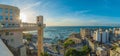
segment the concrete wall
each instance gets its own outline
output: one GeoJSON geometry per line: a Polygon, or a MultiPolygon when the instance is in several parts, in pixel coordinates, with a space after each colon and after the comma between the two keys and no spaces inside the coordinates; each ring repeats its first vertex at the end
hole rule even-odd
{"type": "Polygon", "coordinates": [[[9,31],[7,36],[6,34],[7,32],[0,32],[1,34],[1,38],[7,40],[8,45],[10,45],[12,47],[16,48],[23,44],[22,37],[23,39],[23,36],[22,31],[10,31],[10,33],[9,31]],[[11,36],[11,34],[12,34],[12,35],[11,36]]]}
{"type": "Polygon", "coordinates": [[[20,56],[27,56],[26,51],[26,47],[24,47],[20,48],[21,52],[20,50],[20,56]]]}

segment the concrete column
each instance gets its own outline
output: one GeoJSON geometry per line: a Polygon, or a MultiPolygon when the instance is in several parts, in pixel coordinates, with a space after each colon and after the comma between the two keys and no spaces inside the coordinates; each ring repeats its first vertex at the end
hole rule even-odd
{"type": "Polygon", "coordinates": [[[42,54],[44,50],[43,45],[43,28],[44,30],[43,23],[43,16],[38,16],[37,18],[38,30],[38,56],[41,56],[41,52],[42,54]]]}
{"type": "Polygon", "coordinates": [[[44,28],[40,27],[38,29],[38,56],[42,55],[40,54],[43,53],[43,29],[44,28]]]}

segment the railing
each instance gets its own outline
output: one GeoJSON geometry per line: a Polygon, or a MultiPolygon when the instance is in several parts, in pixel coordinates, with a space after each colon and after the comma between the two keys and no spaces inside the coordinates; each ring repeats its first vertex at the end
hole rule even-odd
{"type": "Polygon", "coordinates": [[[38,25],[35,23],[23,23],[22,22],[21,27],[36,27],[38,25]]]}

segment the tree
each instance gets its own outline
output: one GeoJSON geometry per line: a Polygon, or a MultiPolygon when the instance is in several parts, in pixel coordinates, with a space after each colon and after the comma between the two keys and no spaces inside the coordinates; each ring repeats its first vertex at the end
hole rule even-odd
{"type": "Polygon", "coordinates": [[[29,33],[23,33],[23,37],[29,42],[31,41],[33,35],[29,33]]]}
{"type": "Polygon", "coordinates": [[[75,42],[73,40],[69,39],[65,41],[63,45],[65,46],[63,47],[67,47],[66,48],[71,45],[75,44],[75,42]]]}
{"type": "Polygon", "coordinates": [[[87,56],[87,55],[90,51],[90,50],[87,45],[85,47],[84,45],[80,51],[76,51],[78,50],[72,48],[68,49],[65,53],[65,56],[87,56]]]}
{"type": "Polygon", "coordinates": [[[79,50],[78,52],[76,49],[71,48],[67,50],[65,54],[65,56],[82,56],[79,50]]]}
{"type": "Polygon", "coordinates": [[[27,38],[25,37],[27,37],[31,38],[33,35],[29,33],[23,33],[23,37],[27,38]]]}
{"type": "Polygon", "coordinates": [[[32,39],[28,37],[26,38],[28,42],[32,41],[30,40],[32,39]]]}
{"type": "Polygon", "coordinates": [[[69,39],[68,39],[64,42],[63,47],[64,45],[64,52],[65,54],[66,50],[68,47],[69,46],[73,44],[75,44],[75,42],[73,40],[69,39]]]}
{"type": "Polygon", "coordinates": [[[80,51],[82,54],[82,55],[86,55],[90,52],[90,48],[86,45],[85,46],[84,45],[80,51]]]}
{"type": "Polygon", "coordinates": [[[42,55],[40,56],[51,56],[51,55],[45,52],[40,54],[42,55]]]}

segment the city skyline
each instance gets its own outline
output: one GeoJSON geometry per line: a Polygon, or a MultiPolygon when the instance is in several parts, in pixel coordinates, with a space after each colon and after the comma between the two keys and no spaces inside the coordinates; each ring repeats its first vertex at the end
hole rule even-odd
{"type": "Polygon", "coordinates": [[[120,7],[119,9],[120,1],[118,0],[73,0],[75,1],[71,0],[11,0],[13,1],[7,0],[2,0],[4,1],[0,1],[0,4],[5,4],[19,7],[21,11],[21,18],[23,22],[35,22],[35,18],[37,18],[34,16],[43,15],[45,19],[46,20],[44,20],[48,27],[49,26],[76,26],[88,24],[101,24],[102,21],[102,24],[115,24],[113,23],[118,24],[116,23],[120,24],[119,21],[120,21],[119,17],[120,19],[119,13],[120,15],[120,7]]]}

